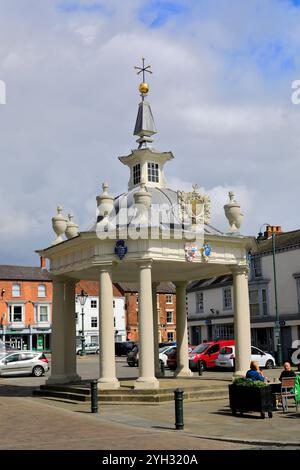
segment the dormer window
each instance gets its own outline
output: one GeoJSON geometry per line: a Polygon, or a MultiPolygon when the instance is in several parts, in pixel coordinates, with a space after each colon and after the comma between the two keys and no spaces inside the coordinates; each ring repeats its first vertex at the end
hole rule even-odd
{"type": "Polygon", "coordinates": [[[135,164],[137,165],[133,166],[133,184],[135,185],[140,183],[141,181],[141,168],[140,164],[135,164]]]}
{"type": "Polygon", "coordinates": [[[159,167],[157,163],[148,163],[148,181],[150,182],[154,182],[158,183],[159,181],[159,167]]]}

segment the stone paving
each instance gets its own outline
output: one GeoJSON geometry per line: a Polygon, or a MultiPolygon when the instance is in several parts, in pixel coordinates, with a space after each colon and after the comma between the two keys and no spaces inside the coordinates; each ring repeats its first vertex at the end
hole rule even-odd
{"type": "Polygon", "coordinates": [[[0,397],[1,432],[0,449],[64,449],[68,450],[83,449],[126,449],[130,450],[139,449],[187,449],[222,449],[281,448],[291,448],[300,449],[300,413],[296,414],[292,407],[290,413],[277,412],[272,419],[263,419],[256,413],[235,417],[231,415],[227,400],[216,400],[208,402],[185,402],[184,407],[185,430],[181,431],[174,431],[174,404],[169,403],[158,406],[130,405],[115,406],[111,405],[99,406],[99,414],[91,414],[89,404],[72,404],[39,398],[24,396],[8,396],[2,393],[0,397]]]}
{"type": "MultiPolygon", "coordinates": [[[[50,403],[43,399],[24,397],[5,397],[0,397],[1,429],[0,449],[13,450],[116,450],[148,450],[152,449],[159,450],[176,450],[183,449],[187,450],[247,449],[252,447],[242,444],[235,444],[228,442],[215,442],[190,436],[184,432],[165,429],[141,427],[133,423],[127,424],[114,421],[110,420],[109,413],[105,416],[92,414],[82,407],[76,409],[61,403],[50,403]]],[[[160,424],[158,419],[156,424],[160,424]]]]}
{"type": "MultiPolygon", "coordinates": [[[[174,402],[158,405],[99,405],[99,414],[91,414],[89,403],[74,404],[31,396],[32,390],[46,380],[27,377],[9,378],[0,379],[0,449],[63,449],[67,450],[118,449],[172,450],[177,449],[213,449],[300,449],[300,415],[292,408],[290,413],[275,412],[273,418],[261,419],[258,413],[232,416],[227,399],[207,401],[193,401],[184,403],[185,430],[181,431],[174,431],[174,402]]],[[[218,383],[228,383],[229,374],[206,373],[206,377],[191,379],[190,384],[196,380],[214,386],[218,383]]],[[[278,377],[280,370],[268,371],[269,378],[278,377]]],[[[86,360],[92,365],[95,360],[86,360]]],[[[91,376],[89,369],[85,375],[91,376]]]]}

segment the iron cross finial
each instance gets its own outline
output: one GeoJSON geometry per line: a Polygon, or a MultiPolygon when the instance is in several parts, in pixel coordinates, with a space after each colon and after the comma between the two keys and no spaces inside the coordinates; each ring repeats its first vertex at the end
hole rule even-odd
{"type": "Polygon", "coordinates": [[[151,74],[154,73],[151,70],[151,65],[149,65],[145,67],[145,59],[146,58],[142,57],[142,67],[135,66],[134,69],[138,70],[137,73],[138,74],[143,73],[143,82],[145,82],[145,72],[147,72],[151,74]]]}

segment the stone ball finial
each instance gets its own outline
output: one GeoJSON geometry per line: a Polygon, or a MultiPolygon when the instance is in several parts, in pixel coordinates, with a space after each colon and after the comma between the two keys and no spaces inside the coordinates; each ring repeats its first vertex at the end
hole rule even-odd
{"type": "Polygon", "coordinates": [[[239,230],[241,226],[243,219],[243,214],[242,214],[240,205],[236,200],[235,195],[233,191],[230,191],[228,194],[229,198],[229,202],[225,205],[224,206],[225,215],[229,223],[230,227],[228,233],[239,233],[239,230]]]}
{"type": "Polygon", "coordinates": [[[108,193],[109,186],[107,182],[103,182],[102,187],[103,190],[103,194],[107,195],[108,193]]]}
{"type": "Polygon", "coordinates": [[[52,243],[52,245],[54,245],[62,242],[63,240],[63,234],[65,233],[67,226],[67,219],[63,216],[62,211],[63,209],[61,205],[57,205],[57,215],[52,218],[52,226],[55,233],[56,233],[57,237],[52,243]]]}

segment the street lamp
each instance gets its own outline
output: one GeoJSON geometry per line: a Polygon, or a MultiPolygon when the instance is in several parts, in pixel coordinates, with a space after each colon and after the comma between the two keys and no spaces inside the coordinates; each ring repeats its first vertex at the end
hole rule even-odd
{"type": "Polygon", "coordinates": [[[82,318],[82,322],[81,341],[81,356],[84,356],[85,354],[85,345],[84,326],[84,306],[86,302],[88,295],[89,294],[85,293],[83,289],[82,289],[80,294],[77,295],[77,299],[79,302],[81,306],[82,311],[81,312],[82,318]]]}
{"type": "MultiPolygon", "coordinates": [[[[273,268],[274,283],[275,305],[275,315],[276,313],[274,330],[275,336],[275,345],[278,356],[278,365],[281,366],[282,364],[282,353],[281,334],[281,330],[279,317],[278,302],[277,278],[276,269],[276,261],[275,257],[276,253],[275,238],[276,232],[272,232],[272,246],[273,268]]],[[[258,242],[265,240],[267,238],[262,232],[262,226],[272,226],[266,223],[260,227],[260,231],[257,238],[258,242]]]]}

